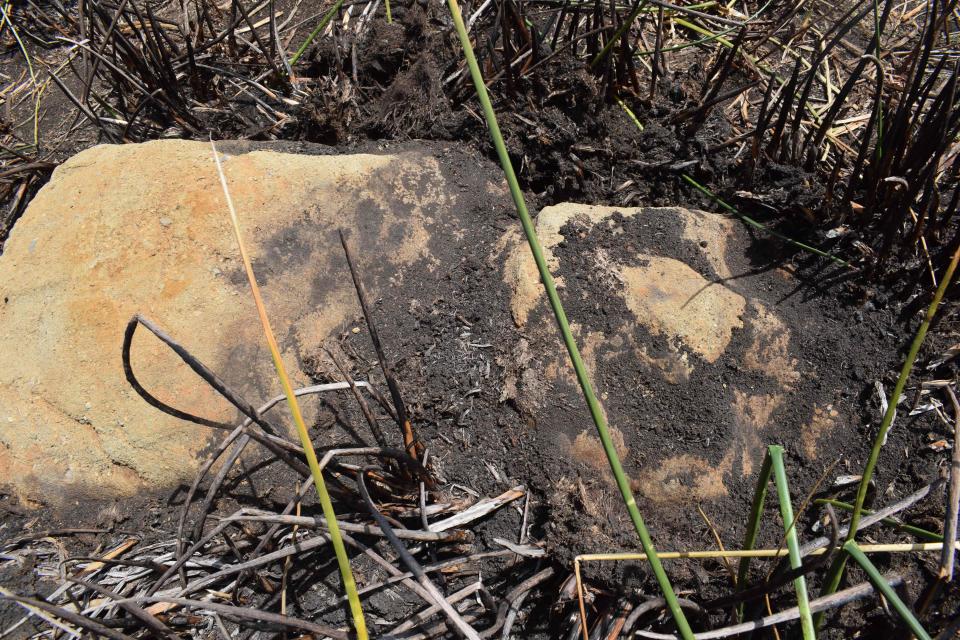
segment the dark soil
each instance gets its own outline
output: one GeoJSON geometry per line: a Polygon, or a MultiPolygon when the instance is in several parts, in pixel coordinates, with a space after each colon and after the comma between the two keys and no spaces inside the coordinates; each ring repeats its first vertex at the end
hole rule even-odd
{"type": "MultiPolygon", "coordinates": [[[[574,387],[563,388],[545,409],[501,400],[507,363],[514,363],[520,338],[557,350],[550,317],[541,305],[531,323],[552,329],[536,336],[519,333],[510,320],[509,292],[490,257],[505,231],[519,226],[506,198],[457,213],[476,224],[476,236],[453,252],[450,246],[431,247],[448,268],[440,280],[387,286],[375,306],[380,332],[401,384],[419,436],[428,447],[450,496],[460,484],[488,497],[520,483],[533,488],[530,540],[544,544],[565,579],[573,555],[637,549],[629,522],[605,475],[572,461],[557,444],[558,433],[572,439],[591,424],[574,387]],[[589,513],[583,497],[593,492],[606,498],[602,513],[589,513]]],[[[672,116],[695,103],[707,64],[674,65],[652,102],[630,99],[630,107],[644,124],[642,133],[619,105],[603,100],[602,83],[571,55],[561,52],[539,73],[520,78],[496,93],[500,125],[532,210],[567,201],[625,206],[687,206],[714,210],[714,204],[678,179],[686,171],[750,215],[828,248],[835,242],[804,223],[825,196],[821,177],[790,166],[767,163],[750,172],[741,168],[737,144],[713,150],[734,135],[728,117],[716,109],[692,136],[670,124],[672,116]]],[[[880,380],[889,393],[927,297],[914,287],[887,288],[849,277],[827,262],[798,254],[775,241],[757,238],[727,251],[734,277],[725,286],[775,307],[790,329],[803,381],[773,416],[761,442],[785,445],[795,505],[811,495],[852,501],[854,488],[831,489],[833,478],[861,471],[881,417],[873,384],[880,380]],[[842,426],[822,439],[815,462],[803,455],[799,438],[816,405],[835,404],[842,426]]],[[[413,139],[445,155],[450,144],[467,151],[449,154],[441,166],[452,181],[474,182],[478,164],[494,155],[469,84],[461,78],[446,84],[459,62],[442,3],[393,3],[394,24],[378,20],[357,48],[356,69],[328,46],[317,46],[308,56],[316,74],[341,66],[360,83],[349,105],[317,98],[297,108],[297,123],[281,133],[283,151],[328,153],[390,150],[413,139]]],[[[630,450],[627,471],[636,473],[674,453],[687,452],[716,465],[736,437],[731,401],[733,384],[748,385],[751,393],[775,392],[770,379],[741,370],[733,359],[697,361],[692,379],[682,385],[665,384],[640,363],[611,349],[595,382],[630,450]]],[[[631,314],[586,259],[601,247],[619,264],[635,265],[637,252],[680,259],[711,280],[719,277],[693,246],[658,241],[676,234],[674,217],[660,214],[615,220],[623,235],[604,223],[586,231],[570,225],[559,248],[568,314],[586,331],[618,332],[626,328],[631,314]]],[[[145,544],[171,536],[184,488],[120,505],[78,505],[67,511],[32,511],[3,495],[0,537],[7,541],[25,532],[89,525],[112,532],[63,537],[66,554],[87,554],[112,545],[127,529],[143,535],[145,544]]],[[[727,548],[739,548],[759,464],[750,473],[735,465],[722,500],[666,506],[641,498],[641,507],[659,549],[713,549],[714,536],[696,509],[701,506],[727,548]]],[[[930,441],[951,435],[932,412],[906,417],[920,395],[908,396],[877,471],[873,503],[888,504],[937,478],[948,465],[949,451],[932,451],[930,441]]],[[[253,462],[245,481],[239,473],[215,508],[225,514],[246,503],[276,508],[289,498],[289,479],[253,462]]],[[[601,594],[597,608],[618,592],[658,593],[643,564],[586,565],[586,574],[601,594]]],[[[681,561],[666,565],[677,586],[702,601],[727,592],[723,565],[681,561]]],[[[831,637],[889,634],[892,622],[872,600],[834,617],[831,637]]],[[[316,425],[317,434],[338,433],[340,446],[371,438],[352,403],[329,403],[316,425]]],[[[937,574],[936,554],[877,558],[880,569],[905,574],[911,603],[937,574]]],[[[522,636],[557,637],[568,631],[566,617],[550,610],[562,579],[556,579],[527,613],[522,636]]],[[[339,345],[357,374],[380,380],[366,330],[355,335],[346,326],[339,345]]],[[[522,515],[509,507],[475,528],[477,549],[494,548],[493,538],[516,539],[522,515]]],[[[51,581],[38,579],[34,565],[0,561],[0,583],[20,592],[49,592],[51,581]]],[[[943,498],[935,495],[916,507],[903,519],[936,532],[942,531],[943,498]]],[[[955,320],[940,325],[920,357],[922,365],[956,342],[955,320]]],[[[760,544],[778,547],[784,530],[773,496],[767,503],[760,544]]],[[[943,627],[960,602],[960,593],[951,586],[928,621],[929,631],[943,627]]],[[[70,106],[51,88],[49,125],[64,135],[72,118],[70,106]]],[[[89,128],[66,134],[52,151],[61,158],[94,142],[89,128]]],[[[264,138],[256,127],[211,120],[209,127],[222,137],[264,138]]],[[[513,583],[510,563],[494,562],[484,567],[484,579],[506,591],[513,583]]],[[[635,336],[655,355],[668,349],[665,339],[638,328],[635,336]]],[[[373,605],[385,618],[405,615],[410,606],[383,599],[373,605]]],[[[325,382],[334,370],[322,354],[314,354],[316,380],[325,382]]],[[[753,336],[737,329],[729,350],[741,353],[753,336]]],[[[802,538],[809,536],[817,514],[811,508],[798,526],[802,538]]],[[[886,528],[872,534],[878,541],[910,540],[886,528]]],[[[0,630],[20,616],[0,606],[0,630]]],[[[381,286],[391,275],[373,269],[365,275],[381,286]]],[[[0,223],[1,242],[22,206],[0,223]]],[[[925,377],[953,378],[953,364],[925,377]]],[[[17,65],[17,50],[8,48],[4,64],[17,65]]],[[[483,164],[485,175],[497,175],[493,165],[483,164]]]]}

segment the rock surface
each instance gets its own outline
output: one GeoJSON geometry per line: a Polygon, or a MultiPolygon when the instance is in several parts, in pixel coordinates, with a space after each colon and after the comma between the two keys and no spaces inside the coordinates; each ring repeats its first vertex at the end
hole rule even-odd
{"type": "MultiPolygon", "coordinates": [[[[84,151],[59,167],[13,230],[0,257],[0,353],[6,354],[0,372],[0,479],[13,484],[23,497],[55,502],[76,496],[128,496],[147,488],[171,486],[191,476],[210,436],[209,431],[160,413],[137,396],[124,379],[120,352],[124,327],[134,313],[143,313],[255,403],[279,392],[242,269],[208,143],[163,140],[140,145],[100,146],[84,151]]],[[[373,283],[402,275],[416,261],[425,275],[434,270],[427,245],[432,233],[452,230],[446,211],[463,208],[465,199],[488,195],[483,171],[452,185],[438,159],[427,152],[339,156],[301,155],[260,150],[226,155],[225,171],[288,368],[303,382],[302,359],[359,314],[336,229],[346,229],[373,283]]],[[[148,332],[138,330],[132,350],[133,367],[146,388],[177,408],[217,420],[234,421],[237,413],[148,332]]]]}
{"type": "MultiPolygon", "coordinates": [[[[408,144],[386,154],[308,155],[224,143],[225,168],[273,325],[296,383],[342,378],[322,350],[334,344],[361,376],[379,377],[336,233],[346,229],[419,434],[447,479],[490,494],[508,480],[528,483],[549,502],[549,522],[564,523],[554,543],[582,551],[631,544],[611,531],[629,531],[603,456],[498,169],[488,161],[438,145],[408,144]]],[[[783,443],[791,457],[791,486],[807,491],[836,457],[859,455],[863,380],[874,379],[889,343],[879,323],[830,325],[848,313],[833,295],[804,300],[801,281],[730,217],[678,208],[623,208],[563,204],[542,209],[536,222],[551,269],[638,499],[652,524],[670,528],[679,504],[710,504],[727,516],[716,522],[722,534],[740,526],[766,444],[783,443]]],[[[165,141],[87,150],[61,166],[15,227],[0,258],[0,353],[9,354],[0,370],[0,477],[25,497],[50,503],[84,497],[122,497],[190,480],[216,433],[167,416],[145,403],[124,380],[120,356],[124,326],[138,312],[173,336],[255,405],[280,393],[238,256],[208,143],[165,141]]],[[[136,333],[132,365],[146,388],[180,410],[232,423],[238,415],[148,332],[136,333]]],[[[372,445],[346,395],[335,411],[313,400],[318,447],[372,445]]],[[[695,510],[687,509],[677,532],[699,526],[695,510]]]]}
{"type": "MultiPolygon", "coordinates": [[[[795,335],[794,326],[803,327],[792,307],[773,308],[775,284],[787,290],[797,282],[783,270],[759,275],[747,257],[743,233],[734,220],[714,214],[675,208],[625,208],[562,204],[542,209],[536,225],[585,361],[601,397],[615,444],[632,469],[633,486],[647,502],[667,507],[731,498],[731,487],[741,488],[760,464],[767,444],[793,444],[802,433],[800,450],[810,463],[816,463],[822,446],[844,422],[830,401],[844,383],[834,383],[831,372],[814,367],[812,354],[804,367],[796,354],[818,348],[810,335],[795,335]]],[[[513,290],[511,306],[514,321],[527,338],[523,353],[515,352],[507,395],[544,423],[561,426],[551,435],[556,451],[585,469],[595,469],[600,483],[566,487],[556,493],[559,504],[565,491],[578,494],[587,513],[602,521],[611,516],[608,505],[618,505],[605,456],[588,416],[574,401],[579,392],[565,351],[556,339],[551,314],[530,252],[516,237],[505,278],[513,290]]]]}

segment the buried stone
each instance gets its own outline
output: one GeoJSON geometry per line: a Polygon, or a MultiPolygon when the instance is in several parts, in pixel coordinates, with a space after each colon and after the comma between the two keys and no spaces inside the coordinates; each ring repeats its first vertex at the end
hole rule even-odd
{"type": "MultiPolygon", "coordinates": [[[[882,375],[891,338],[890,319],[877,314],[868,326],[849,323],[849,310],[825,281],[815,284],[800,279],[794,266],[778,258],[777,247],[754,241],[734,218],[678,208],[623,208],[562,204],[541,210],[536,223],[547,260],[612,431],[613,440],[661,548],[688,548],[691,532],[704,528],[696,505],[715,515],[712,525],[728,544],[737,544],[766,446],[777,442],[786,446],[792,458],[791,483],[797,493],[808,491],[836,461],[861,465],[867,445],[858,434],[868,420],[862,400],[865,378],[882,375]]],[[[570,553],[634,548],[635,542],[601,445],[583,403],[563,345],[556,339],[551,314],[532,259],[518,232],[510,245],[505,278],[512,288],[511,316],[523,337],[506,361],[504,396],[537,420],[535,449],[545,470],[536,482],[549,501],[554,519],[569,526],[553,528],[555,551],[570,553]]]]}
{"type": "MultiPolygon", "coordinates": [[[[351,236],[389,358],[401,361],[398,378],[418,431],[444,479],[487,491],[514,481],[531,485],[550,506],[549,520],[568,524],[552,536],[555,547],[572,553],[632,546],[621,505],[582,400],[497,169],[485,160],[444,146],[400,145],[390,154],[314,155],[227,144],[225,169],[274,326],[296,384],[342,379],[334,367],[313,367],[325,348],[346,343],[369,364],[374,362],[359,309],[336,233],[342,227],[351,236]]],[[[856,461],[862,380],[849,380],[849,368],[880,369],[887,340],[872,324],[852,328],[842,341],[832,323],[846,311],[834,296],[795,296],[802,283],[791,270],[770,260],[736,221],[721,215],[678,208],[618,208],[561,203],[539,212],[537,229],[632,483],[659,539],[690,530],[690,522],[676,521],[679,506],[701,503],[730,515],[717,524],[722,534],[737,536],[765,445],[780,442],[799,460],[794,487],[801,492],[844,450],[856,461]]],[[[208,144],[164,141],[141,145],[103,146],[83,152],[60,167],[14,229],[0,258],[0,352],[13,355],[0,370],[0,477],[26,499],[55,504],[66,499],[128,497],[145,490],[168,491],[193,475],[215,433],[159,413],[128,388],[119,357],[125,323],[138,312],[160,325],[255,406],[279,392],[235,249],[208,144]]],[[[136,335],[132,364],[146,389],[183,411],[231,423],[237,413],[148,333],[136,335]]],[[[375,444],[356,415],[353,422],[313,432],[317,447],[375,444]]]]}

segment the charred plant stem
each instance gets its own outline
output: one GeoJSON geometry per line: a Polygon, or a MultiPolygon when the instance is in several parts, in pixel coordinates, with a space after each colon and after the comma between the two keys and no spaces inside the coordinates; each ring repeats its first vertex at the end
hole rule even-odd
{"type": "Polygon", "coordinates": [[[944,545],[941,559],[940,579],[946,581],[952,581],[956,554],[957,522],[960,503],[960,451],[958,447],[960,443],[960,404],[952,388],[948,386],[947,390],[954,412],[954,438],[950,469],[947,508],[945,519],[943,540],[948,544],[944,545]]]}
{"type": "Polygon", "coordinates": [[[417,459],[417,443],[413,433],[410,419],[397,382],[385,355],[367,298],[365,289],[353,259],[351,251],[343,233],[341,229],[339,236],[359,301],[381,369],[385,378],[397,415],[397,421],[400,426],[405,450],[413,459],[417,459]]]}
{"type": "Polygon", "coordinates": [[[422,588],[427,592],[448,618],[453,625],[462,635],[470,640],[481,640],[479,634],[456,612],[436,586],[432,583],[424,570],[399,539],[386,519],[380,512],[373,502],[365,485],[364,476],[368,469],[363,469],[357,475],[357,484],[361,495],[374,519],[397,553],[403,563],[414,576],[422,588]]]}

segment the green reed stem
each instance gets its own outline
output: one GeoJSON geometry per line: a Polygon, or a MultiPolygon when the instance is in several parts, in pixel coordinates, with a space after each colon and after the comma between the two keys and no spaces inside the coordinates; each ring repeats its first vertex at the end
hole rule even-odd
{"type": "Polygon", "coordinates": [[[906,624],[914,635],[920,640],[932,640],[930,636],[910,609],[901,599],[894,588],[887,582],[879,571],[853,540],[848,540],[843,546],[844,551],[858,563],[867,575],[869,579],[906,624]]]}
{"type": "MultiPolygon", "coordinates": [[[[291,66],[295,64],[305,52],[310,45],[319,34],[329,23],[339,10],[343,4],[343,0],[337,0],[333,6],[327,12],[322,18],[320,22],[314,30],[309,35],[290,60],[289,63],[291,66]]],[[[388,6],[388,17],[389,15],[389,3],[388,6]]]]}
{"type": "MultiPolygon", "coordinates": [[[[771,457],[768,451],[764,458],[756,485],[747,529],[742,548],[745,552],[754,549],[759,531],[765,501],[772,469],[771,457]]],[[[745,588],[748,575],[751,558],[746,556],[740,559],[737,578],[736,591],[738,592],[745,588]]],[[[738,607],[738,618],[742,620],[744,605],[742,602],[738,607]]]]}
{"type": "Polygon", "coordinates": [[[649,533],[644,523],[611,437],[599,402],[595,394],[587,371],[574,338],[545,257],[506,148],[490,99],[456,0],[446,0],[457,32],[497,155],[503,170],[524,231],[584,397],[617,484],[644,551],[648,556],[650,565],[681,636],[686,640],[693,640],[693,633],[687,621],[656,551],[649,533]]]}
{"type": "MultiPolygon", "coordinates": [[[[781,515],[786,531],[786,539],[790,565],[792,569],[798,569],[802,564],[794,514],[783,457],[784,449],[777,445],[770,445],[767,450],[773,469],[781,515]]],[[[797,593],[798,608],[800,614],[801,628],[804,640],[815,640],[816,632],[811,614],[805,576],[801,575],[794,580],[794,586],[797,593]]]]}

